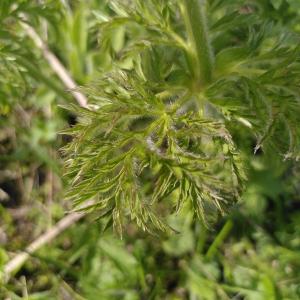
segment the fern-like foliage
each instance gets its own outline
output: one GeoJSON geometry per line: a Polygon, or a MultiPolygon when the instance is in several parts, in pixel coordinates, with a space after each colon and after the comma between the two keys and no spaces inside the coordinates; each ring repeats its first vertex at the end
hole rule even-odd
{"type": "Polygon", "coordinates": [[[79,116],[77,125],[64,132],[73,136],[72,142],[65,146],[67,175],[73,183],[68,195],[78,210],[87,200],[94,199],[93,204],[83,209],[87,211],[98,209],[100,216],[109,215],[116,230],[121,234],[123,225],[129,215],[142,229],[154,232],[158,230],[169,231],[164,217],[186,206],[193,210],[197,217],[208,224],[220,214],[225,213],[241,196],[245,179],[245,163],[232,135],[238,127],[241,137],[245,131],[256,139],[257,145],[254,150],[276,151],[286,158],[299,158],[299,55],[298,38],[265,21],[259,13],[259,5],[252,1],[249,5],[242,1],[208,1],[204,9],[204,3],[195,1],[183,1],[137,0],[133,1],[110,1],[110,7],[114,17],[107,16],[99,18],[101,32],[100,41],[103,51],[109,50],[116,66],[111,72],[102,76],[98,82],[84,89],[90,98],[90,110],[72,106],[68,107],[79,116]],[[111,45],[112,35],[119,28],[125,29],[125,46],[116,52],[111,45]],[[202,33],[193,27],[193,15],[186,9],[194,4],[202,19],[202,33]],[[207,52],[198,49],[198,34],[207,44],[207,52]],[[199,70],[210,68],[211,76],[203,76],[199,70]],[[211,58],[210,65],[200,60],[205,56],[211,58]],[[122,68],[124,61],[131,61],[131,67],[122,68]]]}

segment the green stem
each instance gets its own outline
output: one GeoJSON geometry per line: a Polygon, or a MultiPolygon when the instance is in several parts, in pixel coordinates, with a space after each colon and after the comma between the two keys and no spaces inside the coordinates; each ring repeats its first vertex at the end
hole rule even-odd
{"type": "Polygon", "coordinates": [[[223,227],[215,239],[212,244],[209,248],[205,256],[209,260],[213,258],[213,257],[216,253],[218,249],[227,237],[231,231],[233,227],[233,221],[230,219],[228,219],[223,227]]]}
{"type": "Polygon", "coordinates": [[[194,59],[192,59],[192,66],[197,86],[199,83],[201,87],[211,82],[212,77],[213,61],[213,54],[208,34],[207,22],[205,12],[205,5],[202,0],[182,0],[182,10],[190,44],[193,48],[193,53],[194,59]]]}

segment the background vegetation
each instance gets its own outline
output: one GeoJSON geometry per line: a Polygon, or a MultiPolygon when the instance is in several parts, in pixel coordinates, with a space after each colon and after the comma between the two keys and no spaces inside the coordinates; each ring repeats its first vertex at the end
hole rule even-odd
{"type": "MultiPolygon", "coordinates": [[[[99,219],[98,211],[88,214],[30,256],[26,263],[13,271],[9,279],[5,277],[5,265],[32,241],[54,226],[72,207],[72,201],[64,199],[70,184],[69,176],[64,177],[67,159],[61,147],[70,153],[75,145],[86,143],[86,155],[94,154],[88,141],[73,139],[59,132],[75,125],[84,127],[85,110],[79,108],[73,95],[62,82],[28,32],[27,21],[63,64],[77,84],[84,87],[81,91],[89,96],[89,105],[97,105],[104,96],[102,91],[114,81],[104,75],[120,69],[130,72],[135,69],[141,52],[144,60],[154,59],[146,50],[153,46],[162,66],[181,56],[169,45],[162,45],[166,39],[163,30],[147,23],[156,18],[155,11],[141,6],[143,18],[137,19],[142,24],[125,26],[130,11],[129,1],[50,1],[1,0],[0,5],[0,259],[1,276],[0,299],[177,299],[300,299],[300,205],[298,129],[298,107],[285,95],[281,95],[287,105],[287,113],[282,119],[289,121],[291,132],[281,131],[282,122],[274,127],[263,108],[258,105],[257,120],[266,120],[255,125],[256,133],[246,132],[240,124],[229,127],[246,165],[247,181],[241,198],[225,216],[217,218],[207,229],[189,206],[184,206],[179,214],[166,214],[166,223],[179,233],[152,235],[132,223],[126,222],[122,227],[123,239],[110,227],[110,213],[99,219]],[[266,141],[265,149],[255,146],[266,141]],[[71,111],[62,107],[72,105],[71,111]]],[[[300,24],[300,3],[296,0],[225,1],[209,0],[208,5],[208,23],[213,34],[213,47],[219,51],[230,46],[240,51],[226,52],[221,61],[219,72],[226,72],[229,63],[235,62],[239,65],[247,57],[247,68],[235,70],[253,79],[248,73],[255,63],[258,41],[249,44],[251,37],[264,40],[264,49],[273,49],[268,59],[275,60],[271,81],[275,84],[299,89],[299,60],[298,51],[300,24]],[[278,38],[280,44],[276,49],[273,38],[278,38]]],[[[168,72],[168,79],[163,83],[172,91],[185,84],[190,75],[184,73],[185,65],[178,62],[178,70],[147,70],[149,90],[162,88],[155,85],[156,76],[163,76],[168,72]]],[[[222,107],[224,115],[246,119],[247,115],[235,101],[225,105],[220,98],[216,104],[222,107]]],[[[90,194],[80,193],[80,188],[68,197],[76,201],[77,193],[84,201],[90,194]]],[[[154,183],[145,176],[143,183],[146,189],[151,189],[154,183]]],[[[91,114],[87,116],[99,127],[98,118],[91,114]]],[[[166,21],[173,12],[163,11],[166,21]]],[[[158,208],[162,211],[170,209],[160,203],[158,208]]],[[[183,31],[179,21],[176,33],[183,31]]],[[[164,3],[160,1],[144,1],[148,3],[164,3]]],[[[168,1],[171,6],[178,1],[168,1]]],[[[261,67],[269,70],[268,64],[261,67]]],[[[213,89],[209,97],[214,97],[213,89]]]]}

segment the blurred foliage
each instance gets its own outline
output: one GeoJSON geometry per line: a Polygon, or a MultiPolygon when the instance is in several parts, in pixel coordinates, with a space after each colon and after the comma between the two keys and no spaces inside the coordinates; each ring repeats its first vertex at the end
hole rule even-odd
{"type": "MultiPolygon", "coordinates": [[[[110,214],[99,220],[98,212],[93,212],[65,232],[49,245],[36,252],[7,284],[0,283],[0,299],[125,299],[129,300],[140,299],[251,299],[300,299],[300,208],[299,163],[276,154],[273,147],[274,138],[264,139],[266,122],[256,123],[248,116],[250,110],[245,102],[237,104],[236,100],[246,87],[253,93],[258,91],[257,86],[243,81],[236,87],[240,72],[252,71],[257,53],[276,57],[276,71],[269,82],[261,80],[260,85],[270,85],[268,96],[272,95],[276,104],[283,99],[287,107],[286,114],[278,119],[276,148],[284,155],[291,150],[287,133],[282,124],[286,119],[294,122],[293,129],[299,123],[297,114],[293,120],[289,115],[296,112],[290,97],[273,90],[271,86],[278,83],[287,88],[299,83],[298,60],[289,65],[285,59],[298,42],[300,1],[292,0],[227,1],[211,0],[207,3],[210,11],[209,20],[213,46],[218,53],[217,60],[235,67],[236,77],[218,84],[214,90],[226,89],[227,99],[219,97],[214,104],[226,118],[225,124],[229,129],[245,166],[248,179],[242,197],[226,217],[220,218],[216,224],[207,228],[195,218],[189,206],[183,206],[177,214],[166,217],[167,224],[178,233],[157,237],[145,233],[132,224],[125,223],[122,241],[110,228],[110,214]],[[252,50],[253,37],[262,31],[263,47],[252,50]],[[268,143],[254,154],[253,150],[260,140],[268,143]],[[247,120],[257,130],[256,134],[247,129],[247,120]],[[277,40],[285,44],[284,49],[273,47],[277,40]],[[244,106],[243,114],[236,114],[236,106],[244,106]]],[[[70,125],[73,130],[88,118],[94,120],[97,129],[101,128],[96,111],[85,111],[83,116],[76,118],[83,111],[72,105],[74,112],[68,112],[57,105],[70,105],[73,100],[20,25],[20,16],[25,16],[63,63],[79,85],[85,85],[83,91],[89,94],[91,103],[99,105],[103,98],[104,88],[115,82],[118,87],[120,77],[106,76],[103,84],[103,74],[121,69],[127,74],[142,95],[146,86],[136,86],[135,76],[131,70],[142,70],[147,76],[146,92],[153,87],[179,91],[189,79],[181,50],[161,39],[168,36],[157,36],[157,28],[164,19],[145,28],[148,20],[157,17],[154,10],[136,17],[139,24],[127,23],[127,13],[132,12],[129,1],[118,1],[126,7],[116,5],[111,1],[92,0],[86,1],[45,1],[1,0],[0,5],[0,227],[0,269],[13,256],[63,216],[71,207],[71,202],[62,200],[67,182],[63,180],[60,148],[70,141],[69,137],[56,134],[70,125]],[[148,64],[155,59],[155,68],[146,69],[148,64]],[[177,66],[171,70],[166,67],[170,64],[177,66]],[[118,24],[113,23],[117,14],[118,24]]],[[[166,20],[171,20],[175,25],[174,32],[184,35],[184,28],[175,11],[164,11],[166,20]]],[[[146,108],[147,102],[140,101],[135,109],[152,113],[156,104],[146,108]]],[[[153,192],[152,180],[144,173],[145,190],[153,192]]],[[[159,203],[158,210],[168,216],[169,208],[163,203],[159,203]]],[[[176,1],[152,1],[156,3],[175,5],[176,1]]],[[[143,128],[144,124],[136,119],[135,130],[143,128]]],[[[217,99],[212,88],[206,96],[217,99]]],[[[108,93],[118,94],[119,90],[114,86],[108,93]]],[[[268,70],[270,62],[259,66],[268,70]]],[[[228,72],[226,66],[219,74],[228,72]]],[[[294,139],[299,139],[299,134],[295,133],[294,139]]]]}

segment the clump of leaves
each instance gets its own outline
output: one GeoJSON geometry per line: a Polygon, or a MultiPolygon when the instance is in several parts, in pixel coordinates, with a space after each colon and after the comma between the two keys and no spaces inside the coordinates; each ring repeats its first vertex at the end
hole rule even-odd
{"type": "Polygon", "coordinates": [[[181,209],[183,205],[189,206],[198,218],[208,224],[227,211],[241,196],[246,176],[241,150],[237,148],[232,133],[238,131],[238,136],[251,135],[258,141],[254,150],[275,151],[285,158],[299,158],[299,130],[298,126],[300,113],[299,98],[299,48],[295,42],[298,37],[286,33],[284,28],[265,22],[259,14],[259,6],[232,1],[210,1],[206,3],[194,0],[188,1],[135,0],[131,1],[110,1],[110,7],[115,17],[98,17],[101,29],[100,40],[104,50],[109,50],[115,62],[115,69],[108,74],[104,74],[98,82],[84,89],[90,98],[90,109],[69,106],[79,117],[77,125],[64,132],[73,136],[72,142],[63,149],[69,157],[66,161],[67,175],[71,178],[72,186],[68,194],[78,210],[88,200],[93,199],[93,203],[83,210],[99,210],[100,216],[109,215],[116,230],[121,234],[123,223],[128,215],[143,229],[152,232],[159,230],[168,231],[169,227],[163,220],[165,216],[181,209]],[[119,28],[125,29],[124,47],[116,52],[111,46],[112,34],[119,28]],[[121,68],[125,60],[132,62],[133,68],[121,68]]]}

